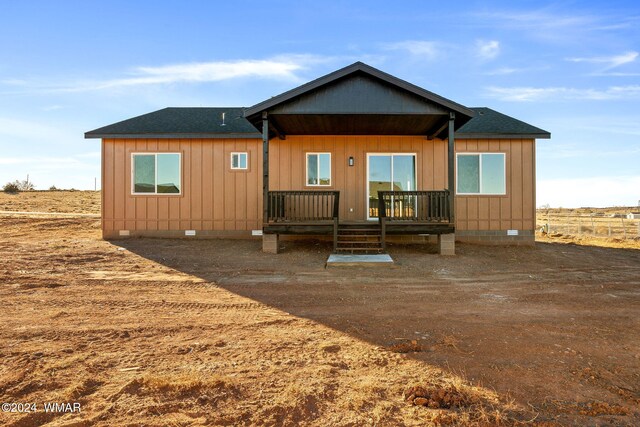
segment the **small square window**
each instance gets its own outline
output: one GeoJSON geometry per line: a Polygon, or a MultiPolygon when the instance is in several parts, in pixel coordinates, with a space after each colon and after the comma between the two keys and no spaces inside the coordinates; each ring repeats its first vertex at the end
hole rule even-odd
{"type": "Polygon", "coordinates": [[[248,153],[244,152],[238,153],[231,153],[231,170],[244,170],[248,169],[248,153]]]}

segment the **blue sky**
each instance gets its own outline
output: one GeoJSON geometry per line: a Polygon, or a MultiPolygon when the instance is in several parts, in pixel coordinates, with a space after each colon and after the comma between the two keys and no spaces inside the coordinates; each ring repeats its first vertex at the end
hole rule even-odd
{"type": "Polygon", "coordinates": [[[552,139],[537,142],[538,205],[575,206],[637,205],[640,195],[640,7],[635,1],[499,2],[452,2],[413,1],[311,2],[289,1],[250,2],[176,1],[3,1],[0,17],[0,184],[29,176],[39,190],[53,185],[64,188],[94,189],[94,177],[100,177],[99,140],[83,140],[84,131],[169,106],[248,106],[359,60],[468,106],[487,106],[552,132],[552,139]]]}

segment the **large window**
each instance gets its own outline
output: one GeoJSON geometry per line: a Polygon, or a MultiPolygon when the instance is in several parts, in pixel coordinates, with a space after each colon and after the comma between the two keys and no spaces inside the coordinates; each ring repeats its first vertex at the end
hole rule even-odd
{"type": "Polygon", "coordinates": [[[331,153],[307,153],[306,159],[307,173],[306,186],[331,186],[331,153]]]}
{"type": "Polygon", "coordinates": [[[178,153],[134,153],[132,156],[132,194],[181,194],[180,171],[180,165],[181,155],[178,153]]]}
{"type": "Polygon", "coordinates": [[[506,194],[506,180],[505,153],[457,153],[457,194],[466,195],[464,194],[473,195],[477,194],[484,195],[502,195],[506,194]]]}

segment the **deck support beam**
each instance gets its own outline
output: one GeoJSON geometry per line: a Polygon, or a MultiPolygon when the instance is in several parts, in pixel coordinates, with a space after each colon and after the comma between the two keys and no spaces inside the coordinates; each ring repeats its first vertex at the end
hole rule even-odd
{"type": "Polygon", "coordinates": [[[269,123],[268,114],[266,111],[262,113],[262,128],[263,150],[263,228],[268,224],[268,202],[269,180],[269,123]]]}
{"type": "Polygon", "coordinates": [[[455,113],[450,112],[448,126],[448,177],[449,199],[449,204],[450,214],[449,212],[450,223],[455,225],[455,169],[455,138],[454,134],[455,130],[455,113]]]}

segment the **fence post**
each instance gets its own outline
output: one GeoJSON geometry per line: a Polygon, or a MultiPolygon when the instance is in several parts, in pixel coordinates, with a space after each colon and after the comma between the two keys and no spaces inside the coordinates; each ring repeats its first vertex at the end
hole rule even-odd
{"type": "Polygon", "coordinates": [[[625,241],[627,237],[626,231],[626,227],[624,221],[624,217],[621,217],[622,226],[623,230],[624,237],[625,241]]]}
{"type": "Polygon", "coordinates": [[[609,220],[608,223],[608,236],[611,237],[611,220],[609,220]]]}
{"type": "Polygon", "coordinates": [[[578,234],[580,237],[582,229],[581,222],[581,217],[579,213],[578,216],[578,234]]]}

